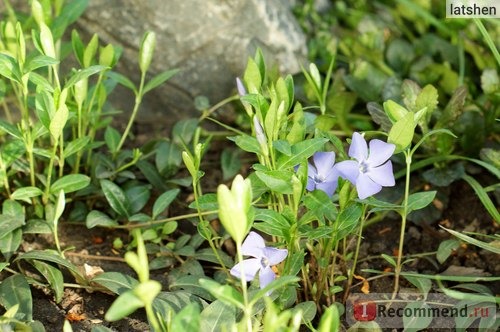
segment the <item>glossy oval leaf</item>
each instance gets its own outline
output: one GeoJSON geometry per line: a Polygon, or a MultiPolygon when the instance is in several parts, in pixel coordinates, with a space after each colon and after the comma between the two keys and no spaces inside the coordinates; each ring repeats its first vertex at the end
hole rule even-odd
{"type": "Polygon", "coordinates": [[[112,182],[104,179],[100,181],[103,192],[107,200],[111,207],[115,212],[121,216],[126,216],[127,218],[130,214],[130,204],[125,194],[121,188],[112,182]]]}
{"type": "Polygon", "coordinates": [[[159,215],[165,211],[175,198],[176,198],[180,191],[179,189],[173,189],[165,192],[157,198],[153,206],[152,219],[156,219],[159,215]]]}
{"type": "Polygon", "coordinates": [[[65,194],[77,191],[86,188],[90,183],[90,177],[82,174],[70,174],[64,176],[57,180],[53,183],[50,189],[51,193],[55,194],[62,190],[63,190],[65,194]]]}

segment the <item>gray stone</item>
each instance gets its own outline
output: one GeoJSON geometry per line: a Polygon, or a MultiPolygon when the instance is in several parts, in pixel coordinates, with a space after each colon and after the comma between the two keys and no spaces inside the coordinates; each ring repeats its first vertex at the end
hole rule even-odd
{"type": "MultiPolygon", "coordinates": [[[[282,73],[297,73],[306,56],[306,44],[305,37],[292,14],[290,4],[285,0],[91,0],[89,7],[77,23],[77,28],[90,34],[97,33],[102,42],[123,46],[124,52],[117,71],[139,82],[139,71],[137,63],[139,46],[144,32],[148,30],[155,32],[157,37],[156,51],[150,70],[152,75],[168,69],[178,68],[182,71],[161,87],[146,97],[141,115],[142,119],[167,115],[166,124],[183,117],[196,114],[193,104],[194,97],[201,95],[207,96],[213,104],[234,93],[235,77],[242,75],[249,56],[253,56],[257,47],[261,48],[269,64],[278,64],[282,73]]],[[[120,99],[126,101],[120,106],[126,111],[131,109],[132,97],[120,99]]]]}

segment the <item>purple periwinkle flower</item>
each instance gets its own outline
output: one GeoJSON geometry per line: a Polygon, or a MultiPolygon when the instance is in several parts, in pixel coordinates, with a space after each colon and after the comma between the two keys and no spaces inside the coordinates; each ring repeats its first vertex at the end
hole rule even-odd
{"type": "Polygon", "coordinates": [[[260,235],[252,231],[248,235],[242,245],[242,255],[254,257],[242,261],[235,265],[230,271],[232,275],[245,281],[249,281],[253,280],[256,274],[259,273],[260,288],[263,288],[275,279],[276,276],[271,267],[280,263],[285,259],[288,253],[287,249],[279,249],[271,247],[266,247],[264,240],[260,235]]]}
{"type": "Polygon", "coordinates": [[[395,145],[374,139],[369,142],[369,149],[364,137],[356,131],[353,135],[351,144],[348,153],[349,156],[355,159],[343,161],[336,164],[336,168],[342,177],[345,178],[355,185],[360,199],[364,199],[381,191],[382,187],[395,186],[395,181],[393,171],[392,164],[389,160],[395,149],[395,145]]]}
{"type": "Polygon", "coordinates": [[[335,160],[335,152],[316,152],[313,156],[313,164],[308,163],[308,180],[306,188],[309,192],[318,189],[324,191],[328,196],[332,196],[337,187],[339,174],[334,166],[335,160]]]}

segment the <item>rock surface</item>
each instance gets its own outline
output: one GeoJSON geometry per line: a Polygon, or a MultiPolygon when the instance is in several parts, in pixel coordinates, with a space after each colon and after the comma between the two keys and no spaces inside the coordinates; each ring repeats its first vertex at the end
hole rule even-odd
{"type": "MultiPolygon", "coordinates": [[[[249,56],[253,56],[257,47],[261,48],[269,64],[278,64],[282,73],[297,73],[306,56],[306,44],[305,37],[292,14],[289,1],[283,0],[91,0],[87,10],[77,23],[77,28],[90,34],[97,33],[102,42],[123,46],[124,51],[117,70],[138,82],[139,72],[137,62],[139,46],[144,32],[148,30],[154,31],[157,36],[156,52],[150,70],[152,75],[168,69],[177,68],[182,71],[163,86],[146,96],[140,119],[169,115],[165,118],[166,125],[183,117],[196,114],[193,104],[194,97],[201,95],[208,97],[213,104],[234,93],[235,77],[242,74],[249,56]]],[[[117,105],[125,111],[130,111],[133,100],[132,95],[129,100],[122,98],[123,105],[117,105]]]]}

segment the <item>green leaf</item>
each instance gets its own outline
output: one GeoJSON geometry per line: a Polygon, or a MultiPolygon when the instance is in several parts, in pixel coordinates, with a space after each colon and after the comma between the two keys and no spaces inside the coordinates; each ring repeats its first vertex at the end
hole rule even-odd
{"type": "Polygon", "coordinates": [[[23,238],[23,232],[21,228],[17,228],[9,233],[3,235],[0,239],[0,251],[3,255],[8,262],[12,256],[16,253],[20,246],[23,238]]]}
{"type": "Polygon", "coordinates": [[[156,150],[155,163],[158,170],[162,175],[166,176],[175,175],[176,170],[180,166],[182,158],[181,155],[181,151],[177,144],[169,141],[161,141],[156,150]]]}
{"type": "Polygon", "coordinates": [[[104,137],[107,146],[112,153],[116,153],[118,148],[118,147],[121,137],[120,133],[117,130],[110,126],[108,126],[105,131],[104,137]]]}
{"type": "Polygon", "coordinates": [[[28,186],[30,187],[26,187],[20,188],[14,191],[11,196],[11,199],[16,200],[21,200],[31,204],[31,202],[30,198],[38,196],[43,194],[42,190],[36,187],[34,187],[28,186]]]}
{"type": "Polygon", "coordinates": [[[421,209],[425,207],[431,203],[434,199],[436,195],[437,191],[428,191],[424,192],[420,192],[412,194],[408,197],[408,214],[412,211],[421,209]]]}
{"type": "Polygon", "coordinates": [[[90,76],[108,69],[108,67],[98,65],[94,65],[80,70],[71,76],[71,77],[68,81],[65,86],[65,89],[68,89],[74,85],[78,82],[89,77],[90,76]]]}
{"type": "Polygon", "coordinates": [[[241,151],[236,149],[224,149],[221,155],[221,165],[223,176],[223,180],[225,181],[231,178],[237,174],[240,170],[242,165],[241,160],[241,151]]]}
{"type": "Polygon", "coordinates": [[[461,177],[473,188],[476,194],[481,201],[483,205],[492,217],[497,223],[500,223],[500,213],[495,205],[489,197],[487,193],[477,180],[470,176],[465,174],[461,177]]]}
{"type": "Polygon", "coordinates": [[[500,254],[500,247],[497,242],[495,246],[491,244],[486,242],[480,241],[469,236],[453,230],[440,226],[442,228],[456,237],[470,244],[474,245],[492,252],[498,254],[500,254]]]}
{"type": "Polygon", "coordinates": [[[413,276],[405,276],[405,280],[406,279],[411,283],[418,288],[421,293],[425,296],[428,294],[432,287],[432,282],[428,279],[424,278],[420,278],[413,276]]]}
{"type": "Polygon", "coordinates": [[[58,264],[65,267],[72,272],[73,275],[80,279],[79,281],[81,282],[86,280],[84,276],[80,272],[78,268],[73,264],[64,258],[61,257],[56,251],[50,250],[32,250],[34,251],[27,252],[19,255],[14,261],[25,260],[39,260],[46,261],[58,264]]]}
{"type": "Polygon", "coordinates": [[[291,284],[294,284],[300,281],[300,278],[293,276],[281,276],[281,277],[274,280],[263,288],[254,293],[250,301],[252,303],[254,303],[275,290],[279,289],[291,284]]]}
{"type": "MultiPolygon", "coordinates": [[[[199,276],[190,275],[186,275],[180,277],[173,281],[169,284],[169,288],[172,290],[182,289],[194,295],[198,296],[207,300],[212,301],[216,300],[211,294],[208,290],[201,286],[199,281],[201,280],[199,276]]],[[[209,279],[204,277],[201,279],[209,279]]]]}
{"type": "Polygon", "coordinates": [[[124,318],[136,311],[138,309],[143,307],[144,305],[143,301],[131,290],[128,290],[120,295],[112,304],[105,314],[105,319],[108,321],[116,321],[124,318]]]}
{"type": "Polygon", "coordinates": [[[199,282],[201,286],[207,290],[216,298],[224,302],[235,306],[243,310],[244,308],[243,298],[241,294],[236,289],[229,285],[222,285],[217,282],[210,279],[200,279],[199,282]]]}
{"type": "Polygon", "coordinates": [[[115,220],[111,219],[108,215],[100,211],[95,210],[91,210],[93,211],[90,211],[86,218],[86,225],[89,229],[97,226],[108,227],[113,227],[118,225],[118,224],[115,220]]]}
{"type": "Polygon", "coordinates": [[[333,304],[329,306],[324,312],[321,318],[318,328],[318,332],[325,332],[336,331],[340,330],[340,316],[336,303],[333,304]]]}
{"type": "Polygon", "coordinates": [[[263,80],[258,64],[253,59],[249,58],[247,64],[244,74],[243,79],[247,87],[249,93],[258,93],[262,84],[263,80]]]}
{"type": "Polygon", "coordinates": [[[104,179],[100,181],[101,187],[106,198],[112,209],[121,216],[130,217],[130,203],[122,189],[111,181],[104,179]]]}
{"type": "Polygon", "coordinates": [[[333,228],[334,228],[336,239],[338,241],[344,238],[353,232],[357,226],[362,214],[362,208],[360,204],[352,204],[345,209],[338,215],[336,223],[333,228]]]}
{"type": "MultiPolygon", "coordinates": [[[[194,303],[190,303],[185,307],[178,313],[173,317],[170,327],[172,331],[200,331],[200,324],[201,326],[200,317],[200,313],[198,304],[194,303]]],[[[203,325],[203,331],[206,331],[204,323],[203,325]]]]}
{"type": "Polygon", "coordinates": [[[388,100],[382,104],[386,114],[389,118],[393,124],[397,122],[401,119],[408,115],[409,111],[405,108],[392,100],[388,100]]]}
{"type": "Polygon", "coordinates": [[[57,40],[63,36],[64,32],[68,26],[76,21],[82,14],[88,6],[89,0],[80,0],[78,1],[73,1],[65,3],[60,13],[54,19],[51,25],[54,37],[57,40]]]}
{"type": "Polygon", "coordinates": [[[291,152],[292,152],[290,157],[285,155],[279,158],[277,162],[277,169],[285,169],[292,168],[300,164],[303,160],[308,158],[312,156],[316,152],[323,148],[324,144],[329,140],[325,138],[316,138],[312,139],[305,140],[295,144],[291,148],[291,152]]]}
{"type": "Polygon", "coordinates": [[[7,310],[17,305],[20,306],[14,316],[15,319],[22,321],[31,321],[32,319],[33,306],[31,293],[29,285],[24,276],[20,274],[16,274],[6,278],[0,284],[0,297],[2,304],[5,308],[7,310]]]}
{"type": "Polygon", "coordinates": [[[130,213],[133,214],[139,212],[147,203],[150,197],[151,193],[150,188],[145,185],[138,185],[140,186],[135,186],[127,189],[125,192],[126,197],[130,204],[130,213]]]}
{"type": "Polygon", "coordinates": [[[445,262],[447,258],[451,255],[451,253],[459,247],[460,243],[458,240],[454,239],[451,239],[441,242],[437,250],[436,257],[439,263],[441,264],[445,262]]]}
{"type": "Polygon", "coordinates": [[[293,190],[291,180],[293,173],[289,171],[273,170],[268,170],[266,171],[256,171],[255,173],[260,180],[271,190],[278,193],[283,194],[292,194],[293,190]]]}
{"type": "Polygon", "coordinates": [[[256,209],[254,219],[257,221],[263,221],[263,223],[258,223],[254,224],[255,228],[264,232],[269,235],[274,236],[284,237],[286,239],[290,239],[290,224],[283,215],[273,210],[267,209],[256,209]]]}
{"type": "Polygon", "coordinates": [[[172,132],[173,142],[179,144],[189,144],[195,132],[199,122],[197,118],[191,118],[189,119],[185,119],[177,122],[173,127],[172,132]]]}
{"type": "Polygon", "coordinates": [[[317,312],[317,307],[315,302],[313,301],[304,301],[306,302],[301,302],[294,306],[292,310],[292,313],[297,313],[295,312],[301,311],[302,315],[302,322],[305,323],[311,322],[315,317],[317,312]]]}
{"type": "Polygon", "coordinates": [[[229,140],[234,141],[237,146],[244,151],[259,154],[261,153],[260,145],[255,137],[247,135],[240,135],[236,136],[228,137],[229,140]]]}
{"type": "Polygon", "coordinates": [[[64,128],[68,119],[69,115],[69,111],[66,105],[64,104],[60,106],[60,107],[54,114],[50,121],[49,129],[51,136],[52,134],[53,139],[57,141],[62,134],[64,128]]]}
{"type": "Polygon", "coordinates": [[[18,228],[23,226],[24,224],[24,218],[20,218],[15,216],[5,215],[7,214],[1,214],[0,217],[0,234],[4,235],[9,233],[18,228]]]}
{"type": "Polygon", "coordinates": [[[23,67],[25,73],[31,72],[39,68],[58,64],[59,62],[60,61],[45,55],[38,55],[33,58],[29,60],[25,63],[24,68],[23,67]]]}
{"type": "Polygon", "coordinates": [[[197,201],[193,201],[188,207],[192,209],[196,209],[197,207],[201,210],[209,211],[218,209],[217,195],[214,193],[209,193],[207,194],[203,194],[203,195],[199,197],[197,201]]]}
{"type": "Polygon", "coordinates": [[[177,196],[181,190],[177,189],[172,189],[170,190],[165,192],[157,198],[153,206],[152,215],[152,219],[155,220],[160,214],[164,212],[177,196]]]}
{"type": "Polygon", "coordinates": [[[119,73],[115,72],[107,72],[107,74],[106,74],[108,77],[116,82],[121,85],[128,88],[135,93],[137,93],[136,87],[135,86],[133,82],[125,76],[119,73]]]}
{"type": "Polygon", "coordinates": [[[414,135],[415,126],[414,113],[409,112],[395,123],[390,130],[387,142],[391,143],[396,145],[395,153],[401,152],[408,147],[411,143],[414,135]]]}
{"type": "Polygon", "coordinates": [[[57,304],[62,300],[64,290],[64,284],[63,275],[61,271],[57,268],[47,263],[35,260],[31,262],[35,268],[42,274],[45,279],[49,282],[50,286],[54,292],[54,296],[57,304]]]}
{"type": "Polygon", "coordinates": [[[70,174],[62,177],[53,183],[50,189],[51,193],[55,194],[62,190],[66,193],[70,193],[86,188],[90,183],[90,179],[88,176],[81,174],[70,174]]]}
{"type": "Polygon", "coordinates": [[[159,190],[161,191],[165,191],[169,189],[166,184],[165,181],[152,164],[145,160],[139,160],[136,165],[149,182],[159,190]]]}
{"type": "MultiPolygon", "coordinates": [[[[403,324],[406,331],[418,331],[426,328],[429,326],[433,319],[432,315],[403,315],[403,324]]],[[[406,305],[404,309],[406,311],[407,310],[411,312],[429,312],[431,309],[428,304],[422,301],[418,301],[416,302],[412,302],[406,305]]]]}
{"type": "Polygon", "coordinates": [[[381,257],[387,261],[391,266],[395,267],[397,265],[395,259],[393,257],[386,254],[381,254],[381,257]]]}
{"type": "Polygon", "coordinates": [[[64,157],[65,159],[76,153],[83,151],[86,149],[90,141],[90,137],[88,136],[84,136],[75,139],[69,142],[64,149],[64,157]]]}
{"type": "Polygon", "coordinates": [[[30,72],[29,77],[29,81],[30,81],[37,86],[37,89],[42,89],[50,93],[54,93],[54,88],[50,82],[43,76],[34,72],[30,72]]]}
{"type": "Polygon", "coordinates": [[[286,140],[278,140],[273,142],[273,147],[278,151],[282,153],[287,156],[291,156],[292,154],[291,147],[290,143],[286,140]]]}
{"type": "Polygon", "coordinates": [[[158,74],[152,78],[149,82],[148,81],[144,87],[143,91],[143,95],[144,94],[155,88],[159,86],[168,80],[180,71],[178,69],[174,69],[172,70],[168,70],[158,74]]]}
{"type": "Polygon", "coordinates": [[[216,300],[204,309],[201,313],[201,320],[203,323],[203,332],[217,332],[226,330],[229,331],[231,327],[236,324],[236,319],[237,309],[233,306],[227,304],[220,300],[216,300]]]}
{"type": "Polygon", "coordinates": [[[129,276],[122,273],[116,272],[104,272],[92,278],[92,282],[104,287],[115,294],[120,295],[124,293],[129,290],[133,289],[139,282],[135,279],[129,276]]]}
{"type": "Polygon", "coordinates": [[[9,123],[4,120],[0,119],[0,129],[4,131],[10,135],[18,139],[22,139],[24,137],[23,136],[17,127],[12,124],[9,123]]]}

